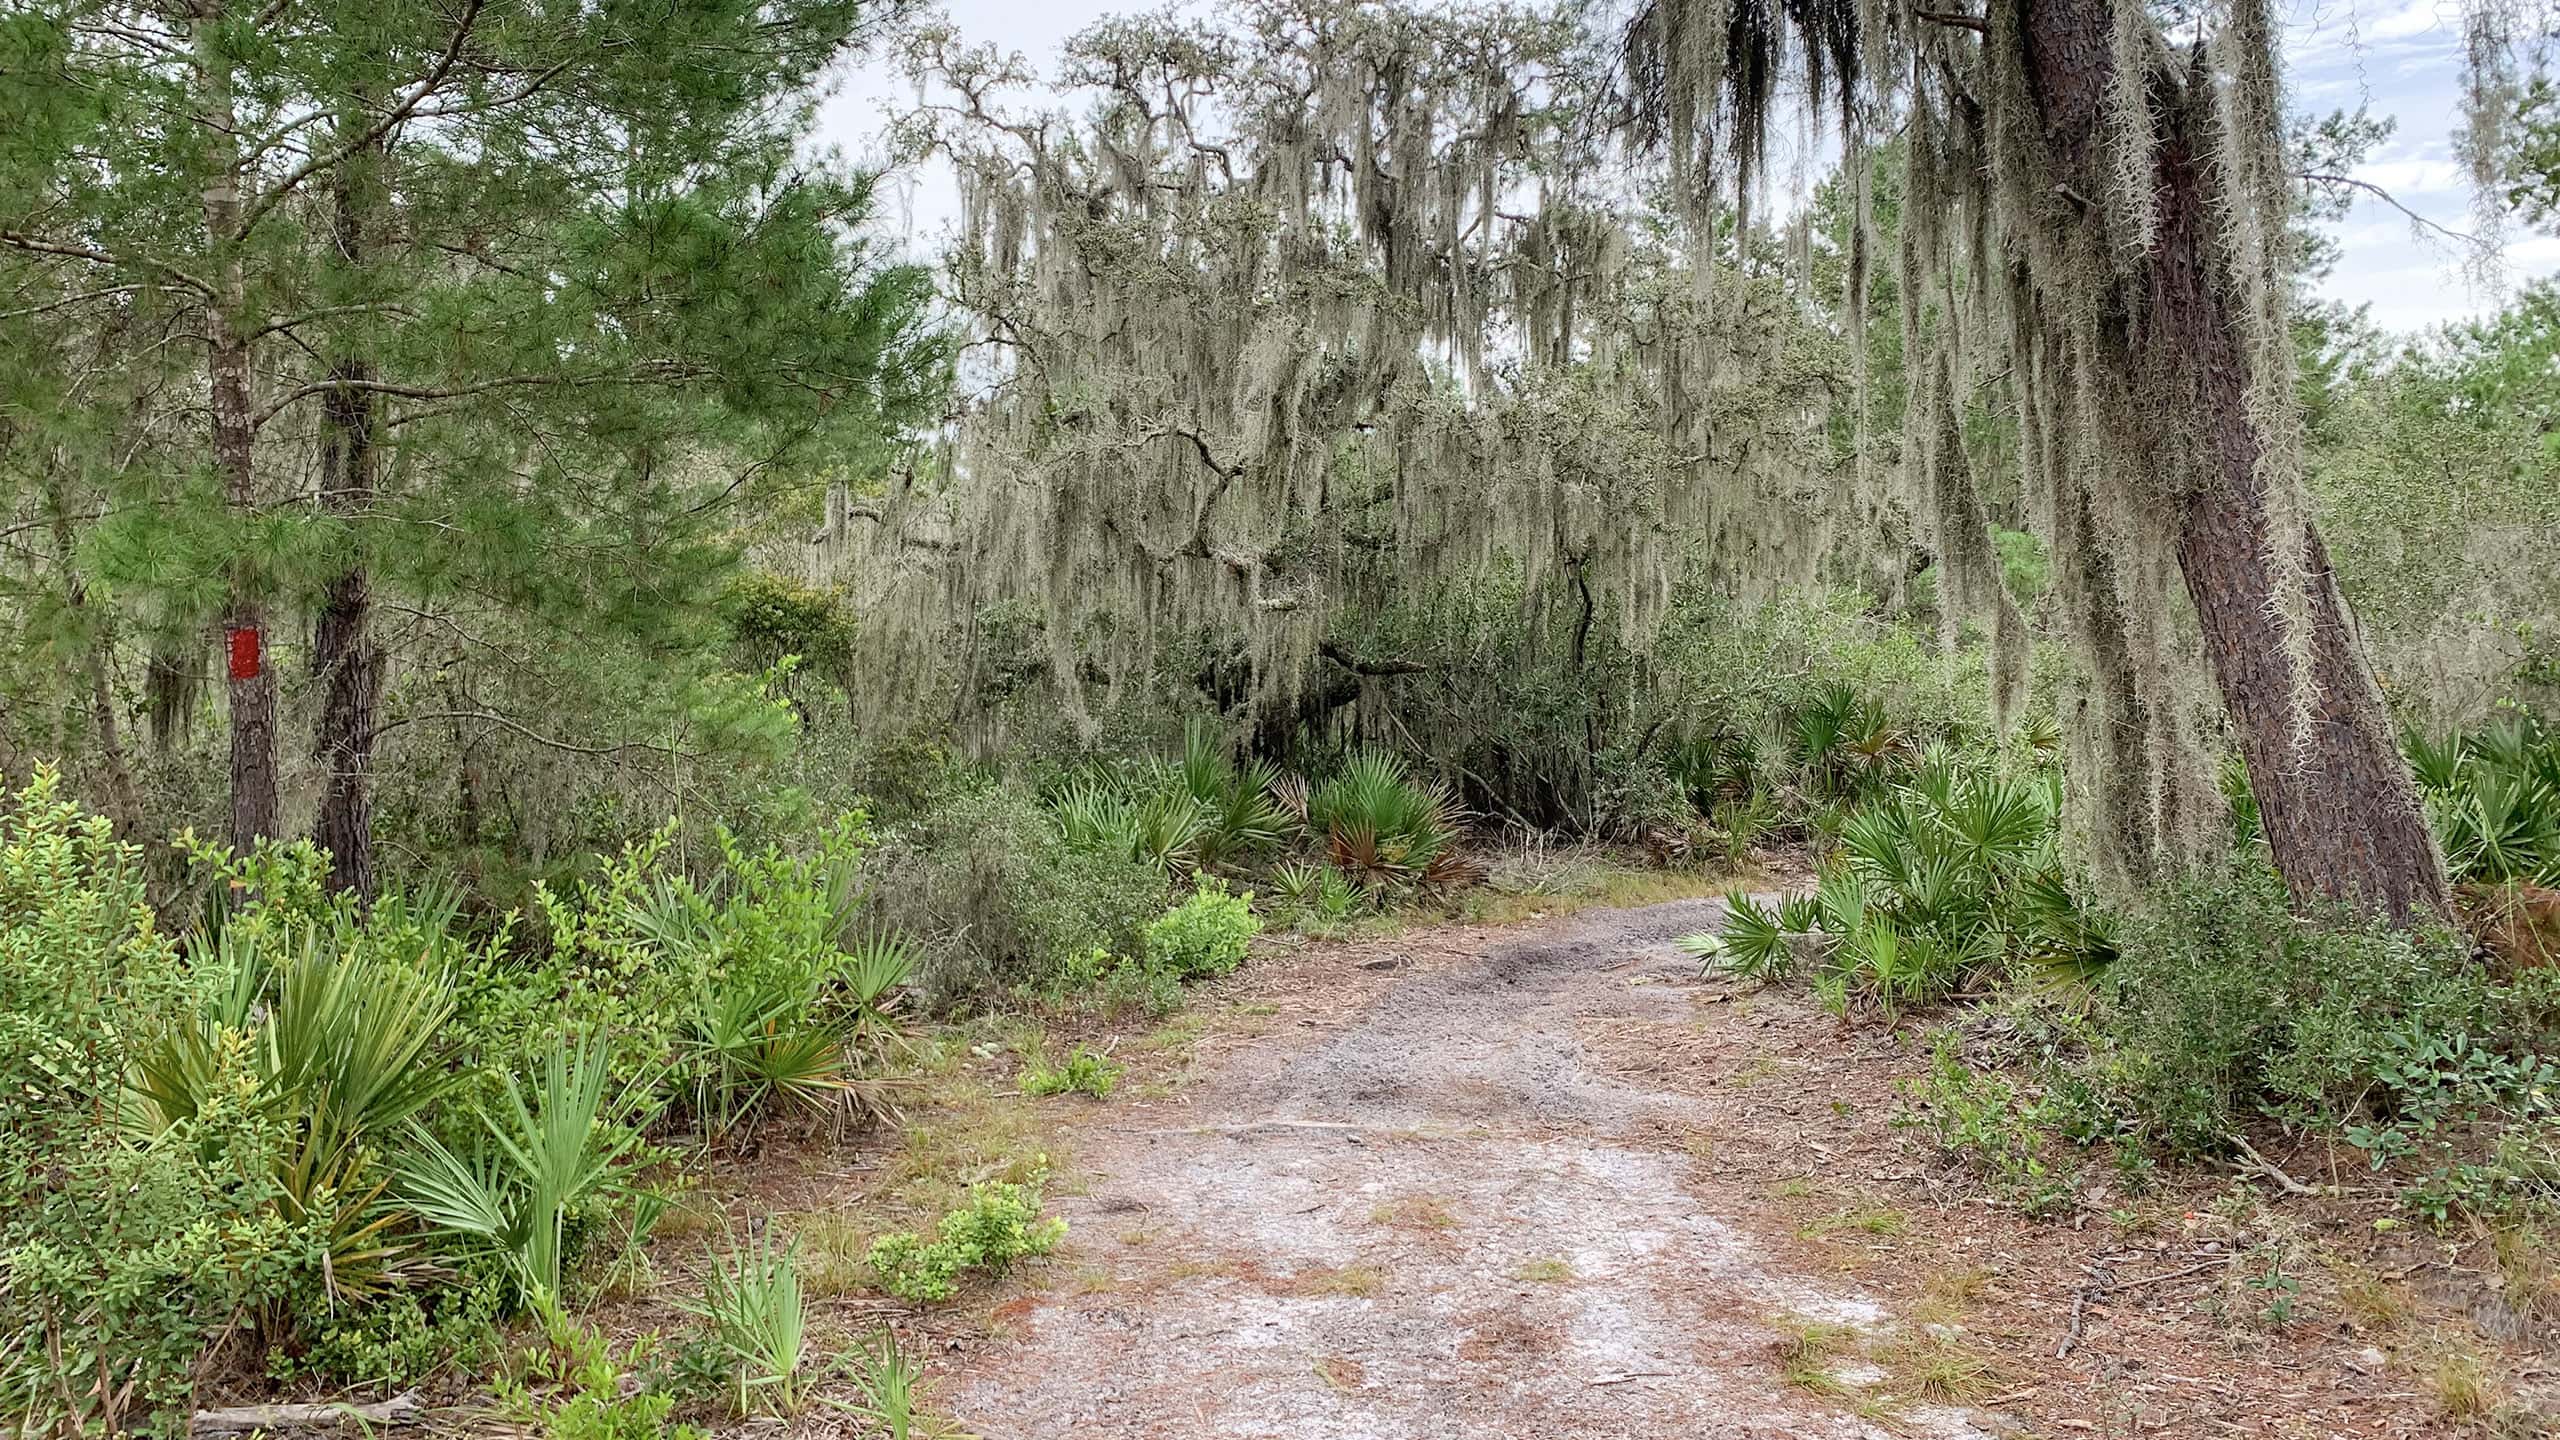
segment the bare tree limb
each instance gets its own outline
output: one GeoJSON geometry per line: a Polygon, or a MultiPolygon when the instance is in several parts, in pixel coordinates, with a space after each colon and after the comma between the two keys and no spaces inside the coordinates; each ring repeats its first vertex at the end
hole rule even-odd
{"type": "Polygon", "coordinates": [[[2474,250],[2485,251],[2492,249],[2491,243],[2477,235],[2455,230],[2412,209],[2379,184],[2350,176],[2326,173],[2299,173],[2294,177],[2306,183],[2326,185],[2360,192],[2378,200],[2399,212],[2417,226],[2474,250]]]}

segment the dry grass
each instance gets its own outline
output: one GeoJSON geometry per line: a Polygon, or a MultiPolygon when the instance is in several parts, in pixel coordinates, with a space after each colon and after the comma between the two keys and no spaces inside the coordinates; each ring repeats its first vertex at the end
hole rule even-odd
{"type": "Polygon", "coordinates": [[[2491,1247],[2499,1272],[2501,1296],[2517,1316],[2529,1322],[2560,1320],[2560,1263],[2555,1262],[2552,1245],[2540,1227],[2529,1222],[2512,1222],[2498,1226],[2491,1234],[2491,1247]]]}
{"type": "Polygon", "coordinates": [[[1466,918],[1477,923],[1504,925],[1559,917],[1593,907],[1628,907],[1721,895],[1751,877],[1719,866],[1696,870],[1672,870],[1634,864],[1623,854],[1593,847],[1514,846],[1493,860],[1493,874],[1487,888],[1469,893],[1462,901],[1466,918]]]}
{"type": "Polygon", "coordinates": [[[937,1216],[964,1201],[969,1185],[990,1181],[1027,1182],[1045,1163],[1054,1188],[1067,1163],[1057,1147],[1057,1128],[1043,1120],[1037,1108],[1014,1097],[999,1097],[974,1078],[952,1077],[939,1086],[938,1104],[913,1110],[899,1147],[887,1159],[878,1193],[909,1218],[937,1216]]]}
{"type": "Polygon", "coordinates": [[[1789,1314],[1777,1316],[1769,1322],[1780,1334],[1773,1348],[1784,1381],[1791,1386],[1825,1398],[1848,1399],[1852,1390],[1836,1373],[1842,1361],[1858,1355],[1862,1334],[1854,1327],[1789,1314]]]}
{"type": "Polygon", "coordinates": [[[1838,1211],[1807,1223],[1797,1231],[1799,1238],[1813,1239],[1826,1237],[1844,1230],[1851,1230],[1873,1236],[1890,1237],[1908,1233],[1911,1221],[1907,1212],[1894,1207],[1857,1207],[1838,1211]]]}
{"type": "Polygon", "coordinates": [[[1352,1298],[1372,1298],[1383,1292],[1387,1278],[1384,1271],[1373,1265],[1355,1264],[1338,1268],[1309,1270],[1298,1275],[1291,1284],[1291,1292],[1303,1296],[1332,1296],[1352,1298]]]}
{"type": "Polygon", "coordinates": [[[1414,1195],[1379,1204],[1371,1210],[1370,1219],[1375,1223],[1413,1229],[1443,1231],[1455,1228],[1460,1223],[1447,1204],[1436,1196],[1414,1195]]]}
{"type": "Polygon", "coordinates": [[[2422,1372],[2421,1380],[2443,1418],[2461,1425],[2484,1425],[2492,1421],[2507,1403],[2506,1389],[2475,1348],[2458,1339],[2439,1350],[2431,1364],[2422,1372]]]}
{"type": "Polygon", "coordinates": [[[1973,1344],[1949,1327],[1929,1326],[1881,1346],[1874,1359],[1887,1371],[1889,1389],[1898,1397],[1927,1404],[1960,1404],[1981,1400],[1999,1384],[1998,1364],[1990,1352],[1973,1344]]]}
{"type": "Polygon", "coordinates": [[[2413,1308],[2405,1291],[2374,1272],[2357,1267],[2341,1265],[2335,1283],[2338,1304],[2344,1313],[2359,1327],[2367,1329],[2390,1329],[2410,1318],[2413,1308]]]}
{"type": "Polygon", "coordinates": [[[1513,1278],[1524,1282],[1550,1284],[1569,1282],[1577,1277],[1569,1262],[1564,1257],[1535,1257],[1524,1261],[1512,1271],[1513,1278]]]}
{"type": "Polygon", "coordinates": [[[1915,1318],[1926,1324],[1947,1324],[1959,1319],[1988,1294],[1995,1272],[1985,1268],[1976,1267],[1956,1270],[1932,1270],[1923,1283],[1921,1299],[1915,1310],[1915,1318]]]}

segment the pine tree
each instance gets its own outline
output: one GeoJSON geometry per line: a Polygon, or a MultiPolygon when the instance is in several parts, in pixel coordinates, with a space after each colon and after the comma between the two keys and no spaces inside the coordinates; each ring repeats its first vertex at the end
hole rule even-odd
{"type": "MultiPolygon", "coordinates": [[[[230,836],[243,845],[282,826],[275,627],[312,613],[320,831],[345,886],[370,884],[368,775],[383,717],[384,651],[374,633],[380,596],[450,627],[455,602],[506,615],[536,653],[576,655],[602,632],[658,623],[735,559],[737,527],[779,490],[876,459],[885,440],[932,411],[948,352],[926,324],[926,277],[876,261],[853,237],[870,195],[862,177],[802,156],[814,81],[886,16],[875,0],[674,0],[568,5],[519,0],[107,3],[61,0],[0,20],[0,216],[0,306],[66,334],[160,333],[130,353],[170,381],[121,423],[162,440],[192,428],[195,446],[135,449],[135,464],[92,483],[115,500],[76,548],[164,636],[221,624],[228,675],[230,836]]],[[[26,443],[98,428],[67,391],[28,411],[26,443]]]]}

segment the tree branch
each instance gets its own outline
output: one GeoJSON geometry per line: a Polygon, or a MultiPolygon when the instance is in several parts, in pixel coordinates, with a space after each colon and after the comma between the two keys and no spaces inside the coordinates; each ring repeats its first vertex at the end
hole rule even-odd
{"type": "Polygon", "coordinates": [[[657,362],[632,369],[569,376],[511,375],[458,387],[430,388],[383,381],[336,379],[308,383],[276,400],[257,416],[253,424],[262,427],[289,406],[311,397],[351,390],[421,401],[445,401],[509,388],[570,387],[615,383],[657,383],[686,379],[700,372],[671,362],[657,362]]]}
{"type": "Polygon", "coordinates": [[[41,314],[91,301],[137,292],[145,288],[137,284],[127,284],[71,295],[35,305],[0,312],[0,320],[23,318],[41,314]]]}
{"type": "Polygon", "coordinates": [[[2306,183],[2328,185],[2357,191],[2370,196],[2398,211],[2416,225],[2472,249],[2484,251],[2492,248],[2488,242],[2477,235],[2455,230],[2412,209],[2379,184],[2350,176],[2326,173],[2297,173],[2296,178],[2306,183]]]}
{"type": "Polygon", "coordinates": [[[0,243],[29,252],[76,258],[115,268],[137,268],[150,270],[166,275],[202,295],[210,297],[213,291],[207,283],[168,263],[154,260],[132,260],[98,248],[71,243],[51,241],[13,230],[0,229],[0,243]]]}
{"type": "Polygon", "coordinates": [[[232,240],[246,239],[263,217],[311,176],[338,165],[373,144],[405,120],[444,83],[458,61],[468,37],[482,9],[484,0],[467,0],[464,12],[456,23],[448,44],[427,75],[382,117],[353,138],[312,157],[249,206],[233,230],[232,240]]]}
{"type": "Polygon", "coordinates": [[[1402,659],[1373,661],[1359,659],[1338,641],[1327,639],[1319,644],[1318,651],[1320,655],[1347,670],[1363,676],[1379,677],[1429,672],[1433,667],[1425,663],[1402,659]]]}
{"type": "Polygon", "coordinates": [[[492,724],[540,745],[566,753],[590,756],[612,756],[637,750],[683,758],[697,758],[689,752],[647,742],[627,742],[599,747],[578,745],[543,735],[502,714],[487,710],[457,710],[418,713],[374,727],[365,738],[365,743],[410,724],[440,720],[474,720],[492,724]]]}

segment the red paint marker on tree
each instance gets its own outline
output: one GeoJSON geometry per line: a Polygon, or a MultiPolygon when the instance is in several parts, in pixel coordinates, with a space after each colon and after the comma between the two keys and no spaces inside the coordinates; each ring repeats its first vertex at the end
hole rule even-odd
{"type": "Polygon", "coordinates": [[[262,632],[256,627],[232,627],[228,630],[229,674],[231,679],[237,681],[257,678],[262,670],[262,632]]]}

